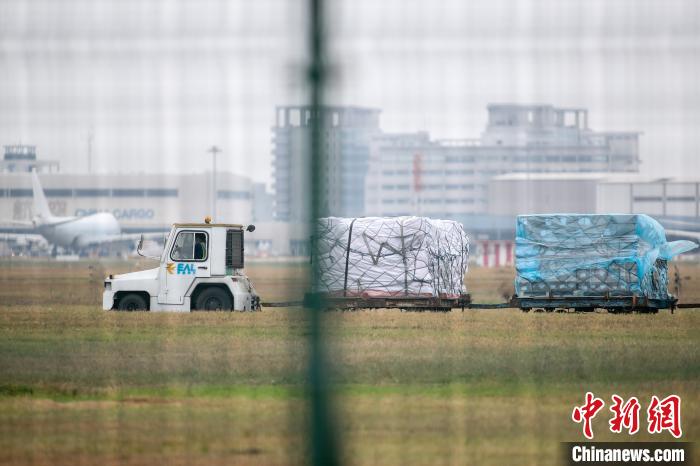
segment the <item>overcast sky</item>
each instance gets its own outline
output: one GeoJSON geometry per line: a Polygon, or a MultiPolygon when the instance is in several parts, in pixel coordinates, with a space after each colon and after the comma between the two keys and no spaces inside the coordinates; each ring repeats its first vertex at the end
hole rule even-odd
{"type": "MultiPolygon", "coordinates": [[[[271,135],[275,106],[303,101],[301,72],[305,61],[304,2],[286,0],[208,1],[122,0],[1,0],[0,5],[0,144],[25,143],[37,145],[40,158],[59,159],[65,172],[86,172],[88,133],[94,133],[94,166],[97,171],[154,172],[204,171],[211,165],[205,149],[215,143],[225,150],[219,166],[267,183],[270,179],[271,135]]],[[[328,99],[333,103],[370,106],[382,109],[382,127],[388,131],[427,130],[439,138],[478,137],[486,121],[485,105],[490,102],[544,103],[590,108],[589,125],[596,130],[642,130],[641,149],[643,173],[700,177],[700,90],[700,4],[694,0],[476,1],[345,0],[328,3],[328,44],[334,77],[328,99]]]]}

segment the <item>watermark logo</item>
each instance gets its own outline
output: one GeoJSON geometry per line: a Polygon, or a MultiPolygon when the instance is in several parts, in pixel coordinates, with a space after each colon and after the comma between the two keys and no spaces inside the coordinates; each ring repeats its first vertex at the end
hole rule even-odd
{"type": "Polygon", "coordinates": [[[666,430],[672,434],[676,438],[682,437],[681,420],[681,400],[679,396],[675,395],[671,395],[661,400],[655,395],[653,395],[647,411],[649,425],[648,430],[649,433],[660,433],[666,430]]]}
{"type": "MultiPolygon", "coordinates": [[[[676,395],[670,395],[663,399],[652,395],[647,410],[647,432],[651,434],[661,433],[667,431],[676,438],[680,438],[682,434],[681,421],[681,398],[676,395]]],[[[640,430],[640,417],[641,405],[637,397],[631,397],[626,400],[614,393],[611,397],[612,403],[609,409],[613,414],[607,425],[612,433],[622,433],[624,429],[632,436],[640,430]]],[[[594,438],[592,423],[593,418],[603,409],[605,403],[601,398],[597,398],[592,392],[586,392],[584,405],[575,406],[572,412],[572,420],[577,423],[582,424],[583,435],[590,440],[594,438]]]]}
{"type": "Polygon", "coordinates": [[[575,407],[572,413],[572,420],[577,423],[583,422],[583,433],[586,438],[593,439],[592,420],[605,404],[603,400],[594,396],[592,392],[587,392],[584,405],[575,407]]]}
{"type": "Polygon", "coordinates": [[[627,429],[630,435],[636,434],[639,430],[639,419],[640,403],[636,397],[632,397],[625,402],[622,398],[615,394],[612,395],[613,405],[609,408],[613,414],[613,418],[609,420],[610,431],[614,433],[621,433],[623,428],[627,429]]]}

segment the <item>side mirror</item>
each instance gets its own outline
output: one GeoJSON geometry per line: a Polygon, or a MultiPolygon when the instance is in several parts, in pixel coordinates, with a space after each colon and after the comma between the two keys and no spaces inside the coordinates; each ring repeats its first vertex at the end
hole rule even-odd
{"type": "Polygon", "coordinates": [[[137,248],[137,252],[140,256],[145,257],[146,257],[143,253],[142,251],[144,239],[143,233],[140,237],[137,248]]]}
{"type": "Polygon", "coordinates": [[[251,233],[255,231],[255,225],[251,224],[246,228],[246,231],[251,232],[251,233]]]}
{"type": "Polygon", "coordinates": [[[146,254],[143,252],[144,240],[144,235],[142,234],[138,243],[137,250],[138,255],[148,259],[152,259],[156,260],[160,259],[160,256],[154,256],[146,254]]]}

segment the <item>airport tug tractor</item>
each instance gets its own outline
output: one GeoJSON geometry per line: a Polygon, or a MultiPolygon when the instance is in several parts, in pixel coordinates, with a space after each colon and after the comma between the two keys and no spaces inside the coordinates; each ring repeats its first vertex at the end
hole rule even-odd
{"type": "MultiPolygon", "coordinates": [[[[260,299],[248,277],[244,273],[244,226],[235,224],[214,224],[208,216],[203,223],[185,223],[173,225],[160,258],[160,263],[157,268],[136,272],[109,276],[104,283],[103,310],[136,311],[140,310],[161,311],[224,310],[251,311],[260,310],[260,299]]],[[[250,224],[245,230],[252,232],[256,228],[250,224]]],[[[143,244],[141,240],[138,250],[140,254],[143,244]]]]}

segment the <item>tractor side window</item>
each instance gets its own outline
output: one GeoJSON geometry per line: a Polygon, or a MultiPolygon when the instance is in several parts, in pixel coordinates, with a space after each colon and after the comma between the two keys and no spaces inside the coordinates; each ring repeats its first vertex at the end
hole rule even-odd
{"type": "Polygon", "coordinates": [[[206,240],[207,242],[206,234],[200,232],[195,234],[194,260],[205,260],[207,253],[207,247],[206,240]]]}
{"type": "Polygon", "coordinates": [[[171,259],[175,261],[204,261],[207,257],[207,234],[203,232],[181,231],[176,238],[171,253],[171,259]]]}
{"type": "Polygon", "coordinates": [[[193,260],[194,244],[194,232],[180,232],[175,241],[171,254],[172,261],[182,261],[193,260]]]}

